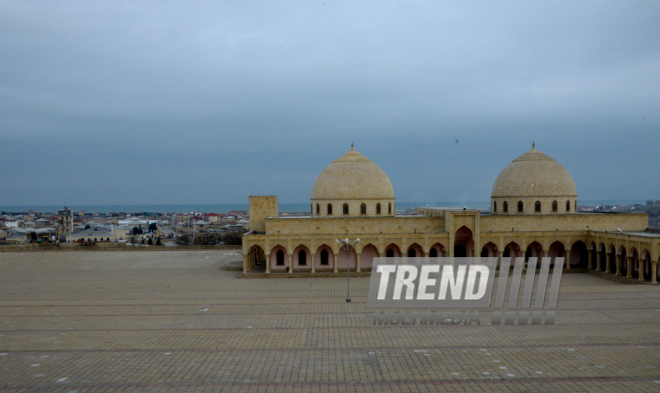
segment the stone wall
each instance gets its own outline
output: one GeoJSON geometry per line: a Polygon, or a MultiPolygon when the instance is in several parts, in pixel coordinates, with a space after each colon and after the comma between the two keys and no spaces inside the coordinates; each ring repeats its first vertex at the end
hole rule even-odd
{"type": "Polygon", "coordinates": [[[349,234],[376,234],[380,233],[389,234],[416,233],[444,232],[444,218],[433,218],[421,216],[413,216],[409,217],[361,217],[313,218],[309,217],[266,219],[266,235],[312,235],[325,234],[338,235],[347,233],[347,228],[349,234]]]}
{"type": "Polygon", "coordinates": [[[640,213],[629,214],[607,213],[575,213],[571,214],[546,214],[504,215],[481,215],[481,232],[504,232],[511,231],[514,226],[516,231],[582,231],[590,229],[597,231],[617,231],[617,227],[624,231],[644,231],[648,226],[648,214],[640,213]]]}
{"type": "Polygon", "coordinates": [[[278,217],[278,196],[249,196],[250,222],[250,230],[259,233],[265,233],[265,220],[269,217],[278,217]]]}

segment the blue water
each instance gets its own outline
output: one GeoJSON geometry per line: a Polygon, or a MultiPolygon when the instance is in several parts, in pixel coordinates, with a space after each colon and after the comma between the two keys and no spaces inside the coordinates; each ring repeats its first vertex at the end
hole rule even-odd
{"type": "MultiPolygon", "coordinates": [[[[246,203],[240,204],[191,204],[169,205],[71,205],[67,206],[77,212],[82,211],[97,213],[107,213],[111,212],[122,213],[141,213],[145,212],[160,213],[187,213],[194,212],[217,213],[226,213],[236,210],[248,210],[250,206],[246,203]]],[[[490,205],[490,201],[473,202],[402,202],[396,201],[396,210],[429,206],[430,207],[466,207],[476,209],[487,209],[490,205]]],[[[27,205],[23,206],[0,206],[0,212],[11,212],[15,213],[33,210],[42,213],[55,213],[64,206],[48,205],[27,205]]],[[[614,205],[645,204],[645,200],[578,200],[579,205],[595,206],[605,204],[614,205]]],[[[279,203],[279,212],[310,212],[310,203],[279,203]]]]}

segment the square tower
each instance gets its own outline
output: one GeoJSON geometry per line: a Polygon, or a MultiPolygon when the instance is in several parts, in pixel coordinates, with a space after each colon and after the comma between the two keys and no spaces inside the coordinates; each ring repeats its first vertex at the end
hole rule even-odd
{"type": "Polygon", "coordinates": [[[66,207],[63,209],[58,210],[58,220],[57,239],[60,241],[65,242],[71,234],[73,230],[73,213],[71,209],[66,207]]]}
{"type": "Polygon", "coordinates": [[[257,233],[265,233],[265,220],[270,217],[277,218],[278,216],[278,196],[249,196],[249,210],[250,231],[257,233]]]}

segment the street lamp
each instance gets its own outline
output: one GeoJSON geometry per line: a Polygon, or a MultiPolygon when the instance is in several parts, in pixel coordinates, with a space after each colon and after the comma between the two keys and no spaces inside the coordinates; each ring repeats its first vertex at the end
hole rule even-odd
{"type": "Polygon", "coordinates": [[[349,303],[351,302],[350,295],[350,251],[354,249],[356,245],[360,240],[358,237],[351,246],[348,238],[340,240],[338,239],[334,239],[339,245],[340,243],[341,248],[346,250],[347,258],[347,297],[346,302],[349,303]]]}

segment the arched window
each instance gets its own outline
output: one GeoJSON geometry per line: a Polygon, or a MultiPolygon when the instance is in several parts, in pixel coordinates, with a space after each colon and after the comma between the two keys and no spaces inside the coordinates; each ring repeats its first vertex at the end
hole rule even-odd
{"type": "Polygon", "coordinates": [[[305,250],[300,250],[298,253],[298,264],[302,266],[303,265],[307,265],[307,261],[306,254],[305,250]]]}
{"type": "Polygon", "coordinates": [[[535,204],[535,212],[541,212],[541,203],[540,201],[536,201],[535,204]]]}
{"type": "Polygon", "coordinates": [[[408,250],[408,257],[416,257],[416,253],[415,249],[412,248],[408,250]]]}
{"type": "Polygon", "coordinates": [[[497,213],[497,203],[498,202],[494,201],[493,208],[493,212],[496,213],[497,213]]]}
{"type": "Polygon", "coordinates": [[[327,207],[327,213],[328,215],[332,215],[333,214],[332,209],[332,204],[328,204],[327,207]]]}
{"type": "Polygon", "coordinates": [[[557,213],[558,209],[557,201],[553,201],[552,204],[552,211],[557,213]]]}
{"type": "Polygon", "coordinates": [[[343,206],[343,214],[349,214],[349,206],[346,202],[343,206]]]}
{"type": "Polygon", "coordinates": [[[386,252],[386,257],[390,258],[393,257],[394,257],[394,253],[393,249],[388,249],[386,252]]]}
{"type": "Polygon", "coordinates": [[[481,257],[485,257],[484,258],[489,256],[489,252],[488,248],[484,247],[483,247],[480,255],[481,257]]]}
{"type": "Polygon", "coordinates": [[[381,205],[379,202],[376,206],[376,214],[381,214],[381,205]]]}
{"type": "Polygon", "coordinates": [[[508,202],[504,201],[503,204],[503,212],[506,213],[508,212],[508,202]]]}
{"type": "Polygon", "coordinates": [[[518,203],[518,212],[523,212],[523,203],[524,202],[520,201],[518,203]]]}
{"type": "Polygon", "coordinates": [[[438,255],[437,249],[436,248],[432,248],[430,251],[429,256],[433,258],[433,257],[437,257],[438,255]]]}
{"type": "Polygon", "coordinates": [[[329,255],[328,251],[324,249],[324,250],[321,251],[321,259],[320,264],[323,265],[329,265],[329,255]]]}
{"type": "Polygon", "coordinates": [[[276,254],[276,264],[279,266],[283,266],[284,264],[284,254],[282,250],[278,250],[276,254]]]}
{"type": "Polygon", "coordinates": [[[570,211],[570,201],[566,201],[566,210],[567,212],[570,211]]]}
{"type": "Polygon", "coordinates": [[[362,203],[360,207],[360,213],[364,215],[365,213],[366,215],[366,204],[362,203]]]}
{"type": "Polygon", "coordinates": [[[320,212],[320,206],[317,202],[316,209],[316,214],[318,215],[320,212]]]}
{"type": "Polygon", "coordinates": [[[392,214],[392,206],[390,202],[388,205],[388,214],[392,214]]]}

